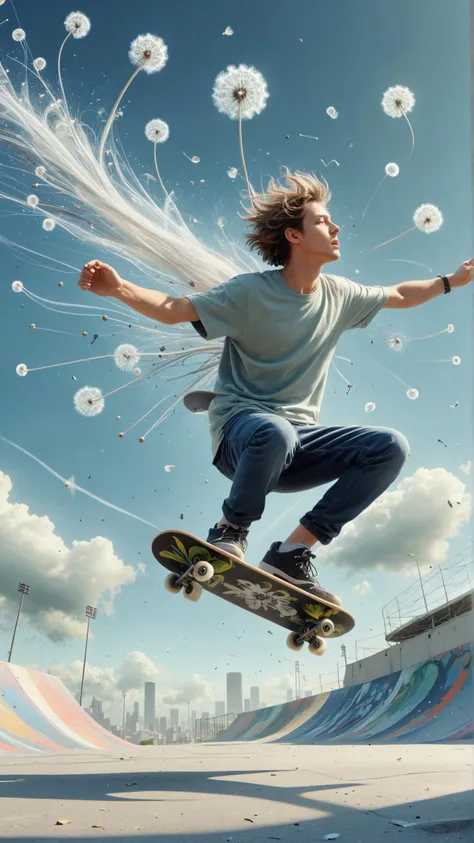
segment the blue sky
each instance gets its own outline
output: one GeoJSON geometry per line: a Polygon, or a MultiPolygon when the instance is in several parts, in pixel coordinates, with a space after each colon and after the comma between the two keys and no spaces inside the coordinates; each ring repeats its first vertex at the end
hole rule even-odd
{"type": "MultiPolygon", "coordinates": [[[[89,37],[68,44],[62,62],[70,108],[97,129],[129,75],[128,46],[136,35],[147,32],[162,36],[170,51],[167,66],[156,76],[140,74],[130,89],[115,129],[137,173],[153,172],[152,152],[143,130],[146,121],[158,116],[170,123],[171,139],[160,150],[160,171],[198,236],[207,241],[216,236],[216,217],[225,217],[227,234],[238,242],[245,229],[239,217],[239,183],[228,178],[226,168],[239,165],[236,123],[217,112],[210,97],[215,76],[230,64],[253,64],[266,78],[270,95],[265,111],[243,125],[247,163],[253,184],[264,184],[284,166],[326,176],[332,190],[331,214],[341,227],[342,259],[332,270],[362,283],[387,285],[451,272],[472,255],[470,155],[468,0],[335,1],[331,4],[300,0],[294,14],[284,2],[180,2],[154,9],[144,0],[135,0],[132,17],[126,4],[85,0],[79,7],[93,22],[89,37]],[[411,138],[406,121],[387,118],[380,104],[385,89],[396,84],[408,85],[417,99],[410,117],[416,140],[414,156],[409,160],[411,138]],[[443,228],[430,236],[417,231],[367,256],[359,254],[411,227],[414,209],[426,201],[437,205],[445,215],[443,228]],[[384,181],[363,220],[360,215],[389,161],[400,165],[400,176],[384,181]],[[325,112],[331,104],[339,111],[334,121],[325,112]],[[202,157],[195,166],[182,153],[202,157]],[[235,31],[231,38],[221,35],[228,25],[235,31]]],[[[411,581],[406,554],[414,551],[427,569],[460,552],[469,544],[470,388],[472,289],[457,290],[411,311],[382,311],[366,330],[347,332],[335,352],[354,362],[336,361],[342,373],[354,386],[350,393],[335,369],[331,370],[320,421],[324,424],[378,424],[402,430],[410,441],[411,456],[387,499],[317,561],[323,585],[337,592],[356,617],[356,630],[342,642],[350,649],[359,640],[382,631],[381,607],[411,581]],[[400,354],[382,344],[394,332],[410,339],[400,354]],[[421,392],[417,401],[409,401],[398,378],[421,392]],[[414,339],[443,331],[450,322],[456,330],[423,341],[414,339]],[[461,366],[415,360],[447,360],[459,354],[461,366]],[[445,499],[464,495],[458,509],[449,509],[445,499]],[[376,403],[375,413],[364,412],[368,401],[376,403]],[[381,527],[386,545],[378,545],[381,527]]],[[[61,273],[0,245],[3,282],[0,287],[4,360],[0,378],[3,401],[0,433],[96,495],[133,512],[163,529],[181,527],[203,537],[218,517],[230,484],[211,464],[207,417],[193,417],[180,407],[141,446],[134,435],[119,441],[117,414],[133,422],[170,389],[168,384],[143,383],[112,396],[101,416],[88,420],[76,414],[72,398],[77,388],[87,383],[108,391],[125,382],[109,360],[16,376],[14,367],[22,361],[32,368],[113,351],[118,342],[100,320],[55,314],[10,291],[15,278],[41,297],[84,304],[74,271],[61,273]],[[101,333],[92,348],[80,332],[101,333]],[[64,333],[30,331],[29,322],[64,333]]],[[[164,574],[148,550],[155,531],[78,493],[73,498],[59,481],[25,456],[0,441],[0,470],[12,480],[9,504],[25,504],[33,515],[49,519],[69,554],[73,542],[88,543],[99,535],[111,542],[114,556],[131,568],[113,599],[113,612],[106,614],[106,578],[97,552],[98,580],[91,596],[102,595],[89,654],[91,665],[118,671],[128,653],[140,650],[157,669],[163,693],[179,687],[192,673],[204,677],[209,693],[221,699],[225,670],[243,670],[246,685],[267,681],[269,702],[284,691],[275,678],[293,670],[294,656],[284,646],[285,633],[247,614],[207,595],[196,605],[180,603],[161,588],[164,574]]],[[[50,636],[54,620],[32,611],[16,639],[15,661],[46,668],[60,663],[66,679],[70,663],[82,656],[83,638],[70,632],[81,616],[66,579],[61,585],[70,633],[50,636]]],[[[93,257],[102,257],[139,284],[138,272],[112,255],[95,253],[59,230],[46,235],[31,213],[2,202],[2,235],[77,267],[93,257]]],[[[0,653],[8,652],[18,580],[33,576],[47,613],[49,588],[58,588],[51,559],[36,559],[28,519],[2,563],[6,614],[0,630],[0,653]]],[[[62,1],[51,7],[24,0],[19,11],[33,56],[42,55],[49,62],[44,77],[54,85],[57,50],[64,36],[63,19],[73,8],[62,1]]],[[[272,540],[285,538],[313,500],[307,493],[300,505],[297,497],[270,496],[263,521],[253,526],[247,560],[257,563],[272,540]]],[[[14,81],[22,49],[10,39],[16,16],[6,0],[0,34],[2,60],[14,81]]],[[[340,657],[340,643],[332,642],[322,662],[300,653],[308,688],[317,688],[319,673],[331,673],[340,657]]],[[[89,603],[88,582],[69,586],[89,603]]],[[[20,176],[28,194],[35,176],[20,176]]],[[[4,523],[15,516],[9,505],[4,523]]],[[[314,503],[325,490],[314,490],[314,503]]]]}

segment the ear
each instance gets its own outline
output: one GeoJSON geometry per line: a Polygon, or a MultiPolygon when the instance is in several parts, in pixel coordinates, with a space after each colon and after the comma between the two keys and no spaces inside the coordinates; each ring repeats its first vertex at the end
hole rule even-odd
{"type": "Polygon", "coordinates": [[[299,236],[301,232],[294,228],[287,227],[285,230],[285,236],[288,241],[293,245],[298,244],[299,240],[299,236]]]}

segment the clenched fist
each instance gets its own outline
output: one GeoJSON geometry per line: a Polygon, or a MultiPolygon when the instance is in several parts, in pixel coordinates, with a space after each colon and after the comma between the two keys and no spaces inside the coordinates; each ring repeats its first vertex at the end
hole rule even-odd
{"type": "Polygon", "coordinates": [[[92,260],[85,265],[82,269],[78,284],[82,291],[89,291],[99,296],[110,297],[114,296],[119,292],[123,285],[123,280],[116,271],[110,266],[98,260],[92,260]]]}

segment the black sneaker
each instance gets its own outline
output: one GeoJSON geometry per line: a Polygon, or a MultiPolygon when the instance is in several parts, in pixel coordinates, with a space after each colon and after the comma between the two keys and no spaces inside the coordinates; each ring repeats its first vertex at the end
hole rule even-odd
{"type": "Polygon", "coordinates": [[[268,550],[259,566],[260,569],[289,582],[313,595],[336,605],[342,605],[340,598],[322,588],[317,579],[317,571],[311,561],[315,556],[307,546],[301,544],[286,552],[278,552],[282,542],[274,542],[268,550]]]}
{"type": "Polygon", "coordinates": [[[229,553],[244,561],[244,557],[247,546],[247,536],[250,529],[243,527],[234,527],[227,524],[219,526],[216,524],[209,532],[206,541],[215,546],[221,551],[225,553],[229,553]]]}

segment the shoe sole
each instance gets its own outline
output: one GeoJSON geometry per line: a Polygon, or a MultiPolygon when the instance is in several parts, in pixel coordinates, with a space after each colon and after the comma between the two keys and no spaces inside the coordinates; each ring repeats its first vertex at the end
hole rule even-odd
{"type": "Polygon", "coordinates": [[[229,543],[223,542],[207,542],[223,553],[228,553],[233,556],[236,557],[242,561],[245,561],[244,554],[243,550],[237,545],[229,543]]]}
{"type": "Polygon", "coordinates": [[[259,566],[260,570],[271,574],[301,589],[311,595],[317,598],[338,605],[342,605],[339,599],[336,595],[332,595],[322,590],[318,594],[314,589],[314,583],[311,581],[305,581],[291,577],[281,570],[267,563],[261,563],[259,566]],[[306,588],[308,585],[312,587],[311,591],[306,588]]]}

